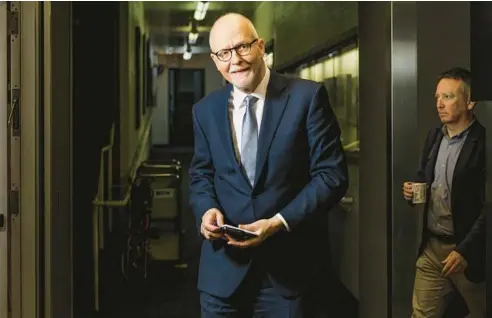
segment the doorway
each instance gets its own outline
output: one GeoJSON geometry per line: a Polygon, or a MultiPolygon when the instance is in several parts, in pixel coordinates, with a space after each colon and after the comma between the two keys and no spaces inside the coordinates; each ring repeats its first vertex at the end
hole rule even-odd
{"type": "Polygon", "coordinates": [[[193,147],[194,143],[192,109],[197,102],[204,97],[205,83],[204,81],[205,73],[204,69],[169,69],[169,113],[170,123],[169,127],[170,145],[178,147],[193,147]]]}

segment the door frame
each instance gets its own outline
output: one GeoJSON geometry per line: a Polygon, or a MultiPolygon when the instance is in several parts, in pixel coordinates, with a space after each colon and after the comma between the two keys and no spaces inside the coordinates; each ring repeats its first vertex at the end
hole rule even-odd
{"type": "MultiPolygon", "coordinates": [[[[9,286],[8,279],[8,230],[7,223],[8,215],[8,195],[9,189],[7,177],[8,177],[8,141],[8,128],[2,128],[0,131],[0,150],[3,155],[0,158],[0,217],[3,218],[3,225],[0,225],[0,317],[8,317],[8,290],[9,286]]],[[[7,2],[0,2],[0,38],[3,39],[0,48],[0,105],[7,105],[8,101],[7,85],[8,81],[7,76],[7,52],[8,48],[7,41],[8,34],[7,25],[7,2]]],[[[8,111],[2,107],[2,111],[0,111],[0,123],[7,123],[8,119],[8,111]]]]}
{"type": "MultiPolygon", "coordinates": [[[[205,88],[206,75],[205,68],[168,68],[167,77],[168,75],[168,119],[168,128],[169,144],[172,146],[176,136],[173,134],[174,118],[172,111],[173,106],[175,107],[176,102],[177,88],[178,87],[176,83],[179,82],[179,73],[182,71],[192,71],[194,72],[199,71],[202,75],[202,83],[201,88],[202,94],[202,98],[206,95],[205,88]]],[[[193,127],[190,128],[193,129],[193,127]]]]}

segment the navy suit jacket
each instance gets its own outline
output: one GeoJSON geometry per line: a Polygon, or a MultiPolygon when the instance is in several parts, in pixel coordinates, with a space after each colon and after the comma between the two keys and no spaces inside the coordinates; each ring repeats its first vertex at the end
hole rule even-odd
{"type": "Polygon", "coordinates": [[[235,155],[228,111],[228,101],[232,88],[231,84],[210,94],[195,105],[192,112],[195,138],[194,156],[190,168],[190,204],[199,228],[204,213],[211,208],[217,208],[223,213],[227,224],[248,224],[281,213],[292,231],[279,231],[257,247],[244,249],[228,246],[224,240],[203,241],[199,272],[198,289],[219,297],[228,297],[238,288],[253,261],[266,271],[272,284],[282,295],[292,296],[302,292],[317,273],[330,270],[327,213],[345,195],[348,185],[348,173],[344,154],[340,139],[340,129],[330,104],[327,92],[323,85],[310,81],[288,77],[271,72],[266,97],[257,150],[256,179],[252,188],[235,155]]]}

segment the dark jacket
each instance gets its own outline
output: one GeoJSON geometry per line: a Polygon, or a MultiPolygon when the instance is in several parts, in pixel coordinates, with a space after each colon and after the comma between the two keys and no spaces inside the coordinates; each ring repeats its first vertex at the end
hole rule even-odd
{"type": "Polygon", "coordinates": [[[266,98],[258,144],[255,186],[251,187],[235,156],[228,112],[228,100],[232,89],[230,85],[206,97],[193,108],[195,143],[194,155],[190,169],[190,204],[199,227],[203,215],[209,208],[218,208],[224,215],[227,223],[234,225],[251,223],[261,219],[267,219],[279,212],[291,228],[291,232],[278,232],[256,248],[241,249],[229,246],[222,240],[203,242],[201,253],[198,286],[200,290],[219,297],[228,297],[239,287],[253,261],[265,270],[273,285],[281,295],[290,296],[303,291],[317,272],[326,271],[329,255],[327,213],[344,196],[348,186],[348,173],[340,136],[340,129],[330,104],[325,86],[309,81],[291,78],[271,72],[266,98]]]}
{"type": "MultiPolygon", "coordinates": [[[[485,156],[486,152],[485,143],[486,132],[484,127],[475,119],[457,160],[452,181],[451,204],[451,211],[453,219],[454,233],[454,239],[456,243],[456,251],[465,258],[468,264],[465,274],[468,280],[477,283],[485,280],[486,239],[485,232],[485,214],[484,210],[485,196],[485,184],[486,174],[485,169],[486,161],[485,156]]],[[[416,182],[425,182],[429,193],[434,177],[434,171],[440,144],[443,137],[442,128],[436,128],[429,132],[426,139],[419,169],[417,173],[416,182]]],[[[419,254],[423,252],[428,239],[427,226],[428,201],[425,206],[423,234],[419,254]]]]}

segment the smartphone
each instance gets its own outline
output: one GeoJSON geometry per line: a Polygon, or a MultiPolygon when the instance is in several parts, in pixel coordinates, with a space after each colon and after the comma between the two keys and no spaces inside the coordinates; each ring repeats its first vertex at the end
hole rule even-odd
{"type": "Polygon", "coordinates": [[[237,241],[242,241],[256,237],[257,237],[257,234],[253,232],[229,225],[224,225],[220,228],[223,232],[223,233],[227,234],[237,241]]]}

